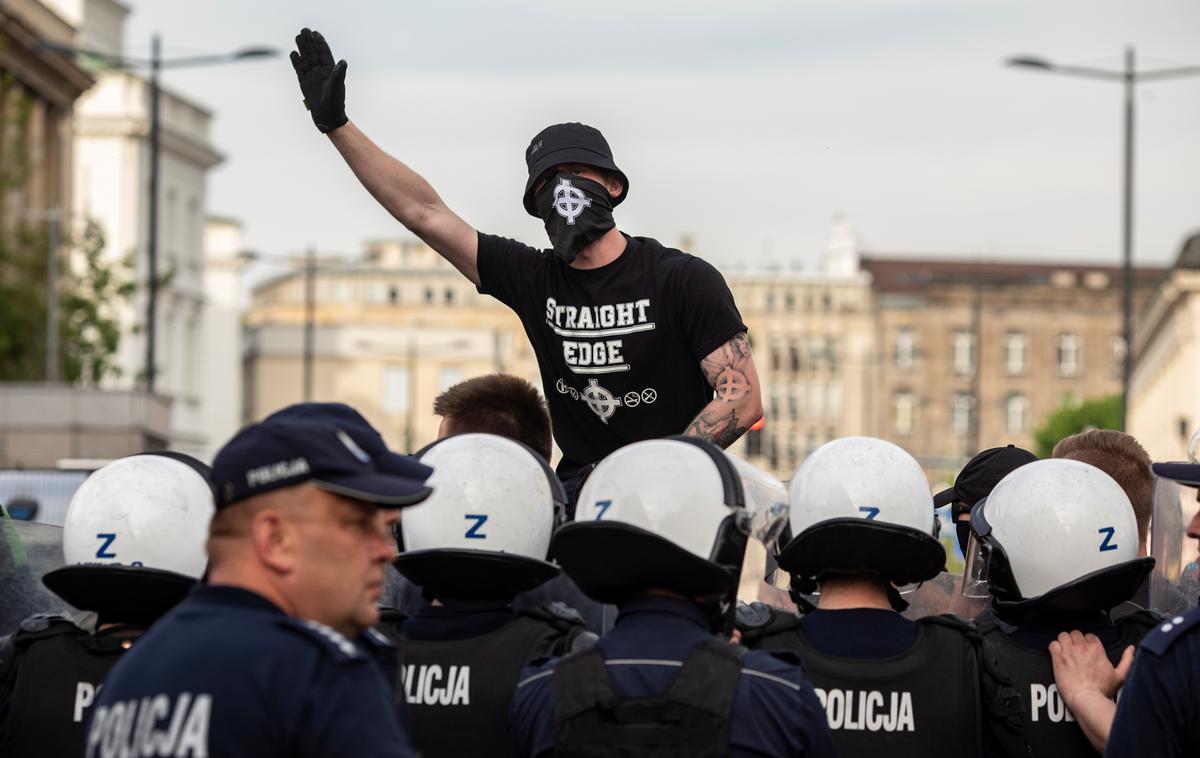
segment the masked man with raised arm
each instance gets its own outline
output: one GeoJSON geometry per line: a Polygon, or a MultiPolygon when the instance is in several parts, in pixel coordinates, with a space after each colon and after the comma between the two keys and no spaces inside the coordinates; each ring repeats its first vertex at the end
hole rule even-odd
{"type": "Polygon", "coordinates": [[[557,468],[572,501],[582,475],[597,461],[625,444],[682,432],[727,447],[762,416],[760,388],[745,327],[723,276],[707,262],[648,238],[627,236],[617,229],[612,213],[630,191],[627,176],[617,167],[607,141],[596,128],[577,123],[556,124],[539,131],[525,150],[528,175],[522,200],[526,212],[543,220],[552,247],[546,251],[477,231],[448,208],[426,180],[374,144],[345,114],[345,60],[336,62],[321,34],[303,29],[291,56],[305,100],[317,128],[327,135],[367,190],[400,222],[450,262],[482,292],[493,296],[517,312],[536,355],[557,441],[564,455],[557,468]]]}

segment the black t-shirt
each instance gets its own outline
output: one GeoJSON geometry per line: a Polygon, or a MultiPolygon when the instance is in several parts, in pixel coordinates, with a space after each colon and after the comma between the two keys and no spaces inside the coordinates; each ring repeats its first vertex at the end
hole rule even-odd
{"type": "Polygon", "coordinates": [[[681,433],[714,395],[700,368],[700,360],[745,328],[723,275],[707,262],[647,238],[626,236],[627,247],[615,261],[594,270],[575,269],[555,256],[513,240],[480,233],[478,249],[479,292],[494,296],[517,313],[536,354],[556,440],[564,455],[557,472],[565,479],[627,443],[681,433]]]}

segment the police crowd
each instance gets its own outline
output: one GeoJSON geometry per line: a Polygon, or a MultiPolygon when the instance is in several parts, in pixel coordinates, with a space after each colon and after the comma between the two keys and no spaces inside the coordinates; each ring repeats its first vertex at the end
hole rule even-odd
{"type": "MultiPolygon", "coordinates": [[[[71,502],[62,536],[65,564],[41,577],[46,587],[81,614],[38,614],[26,619],[0,644],[0,755],[7,756],[675,756],[1066,756],[1193,755],[1200,610],[1168,616],[1132,601],[1149,586],[1155,559],[1139,555],[1139,505],[1125,493],[1153,480],[1141,446],[1120,432],[1091,431],[1066,439],[1046,461],[1011,446],[984,451],[964,468],[953,488],[934,497],[917,461],[891,442],[862,436],[834,440],[815,450],[786,485],[708,442],[684,436],[641,441],[613,451],[590,472],[572,504],[542,454],[520,440],[546,441],[549,418],[537,418],[536,391],[511,377],[491,376],[464,383],[529,412],[532,424],[499,423],[487,414],[445,420],[442,437],[411,457],[391,451],[362,415],[340,403],[294,405],[238,432],[208,465],[176,452],[145,453],[113,461],[86,479],[71,502]],[[946,574],[935,500],[960,513],[967,565],[961,580],[946,574]],[[739,584],[778,602],[736,603],[739,584]],[[912,613],[931,588],[939,614],[912,613]]],[[[1200,462],[1153,464],[1156,475],[1200,486],[1200,462]]]]}
{"type": "MultiPolygon", "coordinates": [[[[540,366],[543,393],[511,375],[476,376],[446,390],[433,405],[442,422],[437,439],[419,451],[394,452],[360,412],[342,403],[293,404],[239,430],[207,465],[185,454],[157,451],[120,458],[88,476],[73,496],[62,528],[60,565],[34,576],[33,524],[2,518],[3,597],[36,599],[0,641],[0,758],[523,756],[1185,756],[1200,751],[1200,615],[1192,588],[1146,554],[1149,528],[1181,545],[1183,524],[1156,510],[1157,484],[1200,488],[1200,462],[1153,463],[1135,439],[1118,431],[1090,430],[1061,440],[1048,460],[1006,444],[980,452],[935,496],[917,459],[892,442],[863,436],[831,440],[808,455],[785,484],[724,450],[764,414],[749,336],[723,278],[702,259],[617,230],[612,213],[630,187],[599,130],[573,122],[539,131],[526,150],[525,210],[543,220],[553,248],[543,251],[470,228],[417,173],[378,148],[345,114],[345,71],[319,33],[304,29],[291,59],[311,118],[374,198],[478,287],[518,313],[540,366]],[[961,576],[949,573],[936,508],[948,505],[966,564],[961,576]],[[552,434],[562,454],[552,471],[552,434]]],[[[1200,516],[1186,533],[1200,539],[1200,516]]]]}

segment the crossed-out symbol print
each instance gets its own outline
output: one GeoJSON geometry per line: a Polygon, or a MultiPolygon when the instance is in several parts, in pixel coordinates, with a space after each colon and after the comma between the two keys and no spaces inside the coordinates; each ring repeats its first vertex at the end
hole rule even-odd
{"type": "Polygon", "coordinates": [[[591,202],[580,189],[574,187],[567,178],[563,178],[555,188],[554,203],[554,208],[559,215],[566,219],[568,225],[574,225],[576,218],[582,213],[585,208],[590,207],[591,202]]]}

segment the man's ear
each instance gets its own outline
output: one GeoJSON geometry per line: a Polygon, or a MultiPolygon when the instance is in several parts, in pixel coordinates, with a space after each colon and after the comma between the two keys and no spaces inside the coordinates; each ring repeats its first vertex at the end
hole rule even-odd
{"type": "Polygon", "coordinates": [[[286,575],[292,573],[298,565],[299,539],[295,524],[281,511],[273,508],[267,508],[256,514],[251,524],[250,530],[255,551],[260,561],[277,573],[286,575]]]}
{"type": "Polygon", "coordinates": [[[624,190],[624,185],[620,177],[614,173],[609,172],[605,172],[605,184],[611,198],[615,199],[621,196],[624,190]]]}

